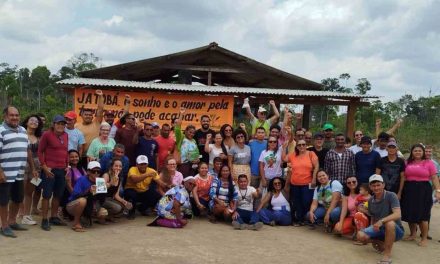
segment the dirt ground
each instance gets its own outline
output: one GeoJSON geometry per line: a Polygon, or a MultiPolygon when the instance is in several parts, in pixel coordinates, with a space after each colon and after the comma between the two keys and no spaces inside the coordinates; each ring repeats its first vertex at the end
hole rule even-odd
{"type": "MultiPolygon", "coordinates": [[[[0,237],[0,264],[11,263],[126,263],[290,263],[375,263],[381,256],[375,252],[371,246],[357,246],[352,244],[350,240],[326,234],[321,229],[310,230],[306,227],[274,227],[266,226],[260,231],[245,230],[241,231],[233,230],[231,226],[223,223],[211,224],[205,219],[193,219],[186,228],[176,230],[145,226],[154,218],[138,216],[133,222],[122,218],[119,223],[104,226],[95,225],[83,233],[76,233],[67,227],[53,227],[51,232],[42,231],[38,226],[34,226],[28,231],[18,233],[19,237],[15,239],[0,237]]],[[[430,235],[434,238],[427,248],[421,248],[414,242],[398,241],[393,250],[393,263],[438,263],[440,259],[440,227],[440,206],[438,203],[433,209],[433,214],[430,235]]]]}

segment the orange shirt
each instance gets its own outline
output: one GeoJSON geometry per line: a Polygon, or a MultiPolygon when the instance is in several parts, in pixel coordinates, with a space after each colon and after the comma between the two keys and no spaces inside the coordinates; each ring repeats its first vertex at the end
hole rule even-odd
{"type": "Polygon", "coordinates": [[[317,162],[318,158],[315,153],[311,151],[307,151],[305,154],[297,156],[295,153],[289,154],[289,161],[291,165],[292,171],[291,180],[291,184],[296,185],[307,185],[312,182],[313,162],[317,162]]]}

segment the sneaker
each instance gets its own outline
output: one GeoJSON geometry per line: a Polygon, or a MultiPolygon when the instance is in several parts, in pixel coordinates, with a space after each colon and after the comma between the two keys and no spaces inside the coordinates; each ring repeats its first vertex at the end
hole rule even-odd
{"type": "Polygon", "coordinates": [[[237,221],[233,220],[235,221],[232,221],[232,224],[233,228],[239,230],[237,229],[241,229],[241,224],[237,221]]]}
{"type": "Polygon", "coordinates": [[[48,219],[43,219],[41,224],[41,228],[46,231],[50,231],[51,229],[50,224],[48,219]]]}
{"type": "Polygon", "coordinates": [[[248,229],[257,231],[261,229],[263,227],[263,223],[261,222],[257,222],[257,223],[250,225],[249,225],[248,229]]]}
{"type": "Polygon", "coordinates": [[[49,221],[51,225],[58,226],[66,226],[67,224],[63,222],[60,218],[56,217],[50,217],[49,221]]]}
{"type": "Polygon", "coordinates": [[[35,225],[38,223],[34,220],[33,219],[31,215],[26,215],[24,216],[23,217],[21,223],[24,225],[35,225]]]}
{"type": "Polygon", "coordinates": [[[17,237],[10,227],[5,227],[7,228],[1,228],[1,234],[7,237],[15,238],[17,237]]]}
{"type": "Polygon", "coordinates": [[[276,225],[275,221],[270,221],[272,222],[269,222],[270,227],[271,226],[275,226],[276,225]]]}
{"type": "Polygon", "coordinates": [[[9,225],[11,229],[15,230],[16,231],[26,231],[29,229],[27,228],[23,225],[16,223],[12,224],[9,225]]]}

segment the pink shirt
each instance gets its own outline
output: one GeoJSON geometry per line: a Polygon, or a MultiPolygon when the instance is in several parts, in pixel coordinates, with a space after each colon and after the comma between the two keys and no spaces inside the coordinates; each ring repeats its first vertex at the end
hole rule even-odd
{"type": "Polygon", "coordinates": [[[352,197],[351,195],[348,195],[347,200],[347,209],[349,213],[349,216],[353,217],[357,211],[356,202],[356,197],[352,197]]]}
{"type": "Polygon", "coordinates": [[[176,171],[175,174],[172,179],[172,184],[177,186],[182,185],[183,179],[183,174],[178,171],[176,171]]]}
{"type": "Polygon", "coordinates": [[[429,181],[431,180],[431,176],[437,174],[437,170],[434,163],[430,160],[422,160],[424,161],[417,162],[413,162],[406,165],[405,172],[405,177],[407,181],[429,181]]]}

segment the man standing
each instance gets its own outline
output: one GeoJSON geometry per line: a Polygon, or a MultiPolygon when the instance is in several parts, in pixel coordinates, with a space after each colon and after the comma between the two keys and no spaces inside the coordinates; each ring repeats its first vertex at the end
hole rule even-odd
{"type": "Polygon", "coordinates": [[[158,123],[156,122],[154,122],[150,125],[152,125],[152,138],[156,139],[160,134],[160,127],[158,123]]]}
{"type": "Polygon", "coordinates": [[[337,134],[335,138],[335,142],[336,146],[327,153],[325,158],[324,167],[325,171],[328,173],[330,180],[337,180],[344,185],[348,177],[356,175],[354,154],[350,150],[345,148],[345,136],[342,134],[337,134]]]}
{"type": "Polygon", "coordinates": [[[171,127],[167,124],[162,125],[160,136],[156,137],[155,139],[158,144],[158,169],[160,172],[164,165],[164,163],[168,156],[173,154],[176,142],[175,141],[170,135],[171,127]]]}
{"type": "Polygon", "coordinates": [[[374,248],[380,252],[383,252],[383,257],[380,263],[391,263],[391,252],[394,242],[402,239],[404,232],[400,219],[401,219],[401,213],[399,201],[395,193],[386,191],[382,176],[374,174],[369,179],[370,188],[373,193],[373,195],[368,202],[368,213],[371,217],[371,223],[373,224],[357,233],[357,239],[362,242],[366,243],[371,242],[374,248]]]}
{"type": "Polygon", "coordinates": [[[57,225],[55,226],[67,225],[57,216],[59,203],[63,195],[66,183],[65,175],[68,164],[68,135],[64,132],[66,123],[64,117],[60,115],[55,115],[53,122],[53,126],[47,131],[41,137],[38,149],[38,156],[42,170],[41,177],[42,181],[41,185],[43,190],[42,195],[42,221],[41,228],[46,231],[50,231],[51,229],[50,225],[57,225]],[[48,220],[49,200],[52,199],[50,218],[48,220]]]}
{"type": "Polygon", "coordinates": [[[95,93],[98,97],[98,104],[96,112],[96,118],[93,118],[93,109],[82,109],[80,116],[82,117],[83,123],[75,123],[75,128],[79,129],[83,134],[85,139],[85,143],[83,151],[82,161],[84,166],[87,162],[86,154],[89,146],[94,138],[98,137],[101,123],[103,120],[103,111],[104,105],[103,92],[100,90],[96,90],[95,93]]]}
{"type": "MultiPolygon", "coordinates": [[[[327,123],[323,125],[324,138],[324,142],[323,147],[327,149],[331,149],[335,148],[336,144],[335,139],[333,136],[333,133],[334,127],[331,123],[327,123]]],[[[344,144],[345,142],[345,136],[344,138],[344,144]]]]}
{"type": "Polygon", "coordinates": [[[137,144],[133,140],[136,133],[139,133],[137,129],[134,114],[128,113],[121,118],[120,123],[125,126],[117,130],[115,138],[116,143],[124,144],[125,148],[125,152],[128,158],[129,158],[130,166],[132,166],[135,164],[136,154],[136,150],[137,144]]]}
{"type": "Polygon", "coordinates": [[[390,141],[387,145],[388,156],[382,158],[379,164],[378,168],[376,168],[376,174],[381,175],[383,178],[386,190],[392,192],[396,193],[400,200],[403,187],[403,184],[405,180],[404,171],[405,173],[405,160],[397,156],[398,150],[397,144],[393,141],[390,141]]]}
{"type": "Polygon", "coordinates": [[[9,106],[3,109],[4,121],[0,128],[0,206],[1,232],[4,236],[16,238],[13,230],[28,230],[25,227],[17,223],[16,219],[20,204],[23,202],[24,194],[24,170],[27,161],[31,169],[35,174],[35,169],[33,165],[32,156],[28,147],[28,137],[25,129],[19,125],[20,117],[19,112],[15,107],[9,106]],[[8,204],[11,199],[12,203],[8,204]]]}
{"type": "Polygon", "coordinates": [[[84,150],[85,140],[84,135],[79,129],[75,128],[75,125],[77,117],[76,113],[74,111],[70,111],[66,113],[65,112],[64,117],[66,122],[66,126],[65,131],[68,135],[69,142],[68,143],[68,150],[69,150],[73,149],[78,151],[81,158],[84,150]]]}
{"type": "Polygon", "coordinates": [[[381,132],[378,136],[377,141],[378,146],[373,149],[378,152],[380,154],[381,158],[385,157],[388,155],[387,148],[386,148],[390,138],[390,135],[385,132],[381,132]]]}
{"type": "Polygon", "coordinates": [[[271,118],[267,119],[266,120],[267,115],[267,111],[264,107],[260,106],[258,109],[257,116],[256,118],[252,113],[252,112],[248,103],[243,105],[244,108],[246,108],[246,111],[250,120],[250,121],[252,128],[250,138],[253,138],[255,134],[258,127],[263,127],[265,130],[266,136],[268,136],[270,131],[270,127],[271,125],[276,123],[280,115],[280,114],[277,108],[274,100],[270,100],[269,103],[272,108],[274,112],[274,114],[271,118]]]}
{"type": "Polygon", "coordinates": [[[262,152],[266,149],[267,145],[267,141],[263,138],[265,138],[265,130],[262,126],[256,129],[256,131],[255,140],[252,140],[249,144],[249,146],[251,150],[251,158],[250,162],[251,172],[251,176],[250,185],[254,187],[255,188],[259,188],[260,186],[260,181],[259,162],[259,158],[262,152]]]}
{"type": "Polygon", "coordinates": [[[152,137],[153,128],[151,124],[147,123],[145,123],[143,129],[143,136],[139,138],[139,133],[135,133],[133,141],[137,144],[137,148],[136,155],[146,155],[149,161],[149,167],[155,170],[157,170],[158,159],[158,144],[156,140],[152,137]]]}
{"type": "Polygon", "coordinates": [[[319,163],[319,166],[321,169],[324,168],[326,154],[328,153],[329,149],[323,148],[324,139],[324,135],[321,133],[319,132],[314,135],[313,147],[307,149],[307,150],[312,151],[317,155],[319,163]]]}
{"type": "MultiPolygon", "coordinates": [[[[213,139],[215,134],[214,130],[210,129],[210,124],[211,120],[209,116],[205,115],[204,114],[201,118],[201,128],[195,131],[194,140],[196,141],[198,146],[199,152],[202,156],[203,157],[199,160],[202,162],[209,163],[209,153],[205,152],[205,146],[207,138],[207,134],[211,134],[211,139],[213,139]]],[[[210,145],[214,142],[211,140],[210,145]]]]}
{"type": "Polygon", "coordinates": [[[381,160],[380,154],[371,149],[372,143],[371,138],[367,136],[363,136],[361,139],[360,144],[363,150],[355,154],[356,170],[356,178],[360,184],[364,183],[368,183],[369,176],[370,176],[376,172],[376,168],[378,168],[380,164],[381,160]]]}

